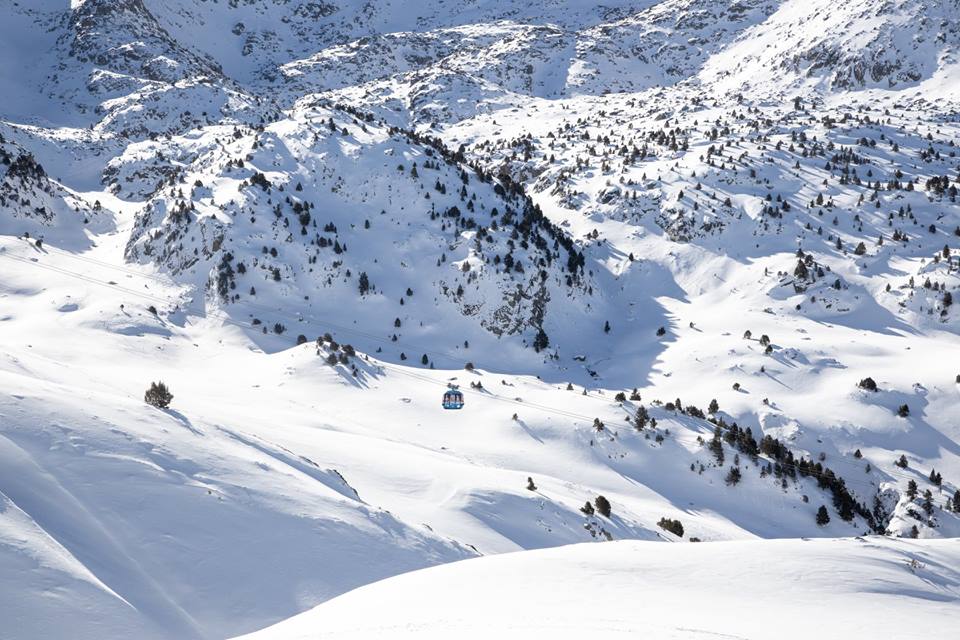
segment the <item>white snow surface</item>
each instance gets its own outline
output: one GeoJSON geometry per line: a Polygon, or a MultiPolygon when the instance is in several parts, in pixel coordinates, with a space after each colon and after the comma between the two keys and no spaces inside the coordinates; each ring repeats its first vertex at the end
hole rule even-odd
{"type": "Polygon", "coordinates": [[[960,0],[661,0],[591,2],[274,0],[0,0],[0,638],[229,638],[270,626],[265,638],[428,634],[467,637],[489,623],[502,635],[591,632],[685,638],[823,635],[846,638],[865,628],[897,637],[943,637],[956,621],[960,522],[960,82],[960,0]],[[149,383],[163,380],[174,394],[167,409],[143,402],[149,383]],[[467,397],[461,412],[439,407],[448,384],[467,397]],[[599,495],[610,501],[609,516],[593,511],[599,495]]]}
{"type": "Polygon", "coordinates": [[[724,542],[666,546],[650,542],[621,541],[600,545],[579,545],[470,560],[414,572],[363,587],[261,632],[243,636],[243,640],[276,640],[353,639],[377,637],[433,639],[448,638],[581,638],[588,635],[606,638],[650,637],[667,640],[754,639],[777,637],[801,640],[813,633],[825,639],[885,636],[917,640],[939,634],[935,629],[948,629],[960,622],[960,546],[946,541],[841,540],[776,540],[724,542]]]}

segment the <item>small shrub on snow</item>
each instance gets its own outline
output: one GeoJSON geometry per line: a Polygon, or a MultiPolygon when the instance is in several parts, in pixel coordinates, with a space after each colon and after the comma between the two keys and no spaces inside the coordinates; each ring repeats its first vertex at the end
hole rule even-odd
{"type": "Polygon", "coordinates": [[[665,518],[661,518],[658,523],[659,527],[676,535],[679,537],[683,537],[684,533],[684,529],[682,523],[678,520],[665,518]]]}
{"type": "Polygon", "coordinates": [[[173,398],[172,394],[164,383],[162,382],[153,382],[148,390],[146,391],[144,399],[146,403],[161,409],[168,408],[173,398]]]}

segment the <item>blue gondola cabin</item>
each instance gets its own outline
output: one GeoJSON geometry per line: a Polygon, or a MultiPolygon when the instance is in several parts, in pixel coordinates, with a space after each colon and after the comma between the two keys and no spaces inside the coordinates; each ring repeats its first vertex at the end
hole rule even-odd
{"type": "Polygon", "coordinates": [[[464,404],[464,396],[457,388],[450,388],[444,393],[442,405],[445,410],[458,410],[463,408],[464,404]]]}

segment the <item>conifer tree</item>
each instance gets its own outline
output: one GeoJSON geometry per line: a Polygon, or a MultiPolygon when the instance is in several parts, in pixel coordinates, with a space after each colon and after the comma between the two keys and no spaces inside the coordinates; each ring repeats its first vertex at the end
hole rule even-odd
{"type": "Polygon", "coordinates": [[[821,505],[818,510],[816,516],[816,523],[820,526],[824,526],[830,522],[830,517],[825,505],[821,505]]]}
{"type": "Polygon", "coordinates": [[[162,381],[158,382],[152,382],[149,389],[146,391],[144,399],[146,403],[159,408],[164,409],[168,408],[173,398],[172,394],[164,383],[162,381]]]}
{"type": "Polygon", "coordinates": [[[918,490],[917,483],[912,479],[908,481],[906,493],[907,497],[912,500],[916,498],[918,490]]]}
{"type": "Polygon", "coordinates": [[[598,513],[603,516],[609,518],[611,514],[611,506],[608,500],[602,495],[598,495],[595,499],[594,504],[598,513]]]}

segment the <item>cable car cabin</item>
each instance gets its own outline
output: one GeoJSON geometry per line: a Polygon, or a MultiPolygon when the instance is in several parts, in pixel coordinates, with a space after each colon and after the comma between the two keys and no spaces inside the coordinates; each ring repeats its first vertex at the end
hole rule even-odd
{"type": "Polygon", "coordinates": [[[465,404],[463,395],[458,389],[452,388],[446,391],[443,396],[442,407],[447,410],[461,410],[465,404]]]}

